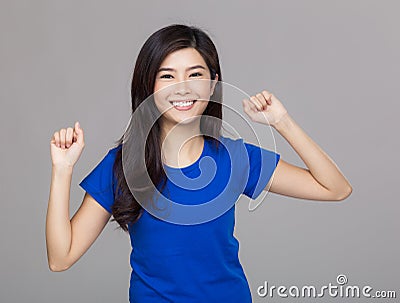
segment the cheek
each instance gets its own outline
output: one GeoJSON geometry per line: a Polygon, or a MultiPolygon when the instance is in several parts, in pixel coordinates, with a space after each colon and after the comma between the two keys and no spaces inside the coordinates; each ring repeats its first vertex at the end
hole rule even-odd
{"type": "Polygon", "coordinates": [[[157,98],[155,95],[154,97],[154,101],[155,105],[159,111],[160,113],[164,113],[168,111],[168,110],[171,106],[172,105],[164,101],[165,100],[161,98],[157,98]]]}
{"type": "Polygon", "coordinates": [[[211,84],[209,80],[205,80],[203,79],[196,81],[195,79],[191,85],[192,89],[197,92],[200,96],[206,99],[208,99],[211,93],[211,84]]]}
{"type": "Polygon", "coordinates": [[[167,105],[163,98],[156,93],[153,96],[153,101],[155,105],[161,114],[167,110],[168,104],[167,105]]]}
{"type": "Polygon", "coordinates": [[[162,86],[156,81],[155,85],[154,86],[153,94],[156,95],[156,93],[160,93],[162,88],[162,86]]]}
{"type": "Polygon", "coordinates": [[[198,101],[198,108],[200,113],[203,113],[207,107],[209,102],[207,101],[198,101]]]}
{"type": "Polygon", "coordinates": [[[158,106],[156,107],[164,106],[165,108],[165,104],[167,97],[168,93],[166,89],[163,89],[164,86],[156,83],[154,87],[154,91],[153,95],[155,103],[158,106]]]}

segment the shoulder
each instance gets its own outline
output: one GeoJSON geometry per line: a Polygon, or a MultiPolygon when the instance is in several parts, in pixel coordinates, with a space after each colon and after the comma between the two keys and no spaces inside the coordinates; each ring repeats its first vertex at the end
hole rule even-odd
{"type": "Polygon", "coordinates": [[[226,148],[230,151],[228,152],[241,152],[245,150],[245,145],[248,144],[244,142],[243,138],[235,138],[235,139],[228,137],[220,136],[220,141],[224,146],[226,148]]]}
{"type": "Polygon", "coordinates": [[[221,137],[221,141],[227,148],[228,146],[229,154],[234,158],[232,159],[237,159],[241,160],[240,163],[244,164],[246,158],[252,162],[271,161],[271,163],[279,161],[280,154],[272,150],[268,149],[256,144],[245,142],[243,138],[232,139],[227,137],[221,137]]]}
{"type": "Polygon", "coordinates": [[[114,147],[109,148],[109,149],[105,157],[106,158],[109,160],[115,160],[115,159],[117,155],[118,151],[120,151],[122,147],[122,144],[119,145],[114,147]]]}
{"type": "Polygon", "coordinates": [[[238,138],[234,139],[229,137],[225,137],[221,135],[219,138],[220,142],[229,147],[235,147],[237,148],[243,145],[244,143],[243,138],[238,138]]]}
{"type": "Polygon", "coordinates": [[[229,160],[231,163],[235,163],[236,165],[243,164],[241,160],[242,158],[246,156],[246,150],[243,138],[234,138],[226,137],[221,135],[218,140],[219,142],[219,146],[217,154],[217,158],[221,161],[229,160]]]}
{"type": "Polygon", "coordinates": [[[121,149],[121,146],[115,146],[117,147],[112,147],[107,150],[103,155],[101,159],[98,163],[96,167],[96,170],[108,171],[113,169],[113,168],[118,151],[121,149]]]}
{"type": "Polygon", "coordinates": [[[109,149],[108,153],[111,154],[115,154],[122,148],[122,144],[118,144],[120,145],[113,147],[109,149]]]}

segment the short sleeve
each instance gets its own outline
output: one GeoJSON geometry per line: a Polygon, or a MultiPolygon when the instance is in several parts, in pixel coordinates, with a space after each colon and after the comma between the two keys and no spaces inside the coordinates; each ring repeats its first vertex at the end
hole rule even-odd
{"type": "Polygon", "coordinates": [[[246,149],[249,162],[249,170],[247,182],[244,191],[243,189],[243,194],[253,199],[256,199],[267,185],[275,170],[280,158],[280,154],[270,150],[263,148],[259,146],[244,142],[246,149]]]}
{"type": "Polygon", "coordinates": [[[113,167],[116,155],[116,151],[117,147],[109,150],[107,154],[103,158],[95,167],[79,184],[83,189],[87,192],[104,208],[111,214],[112,212],[111,208],[114,202],[115,194],[115,189],[116,181],[115,177],[113,173],[113,167]]]}

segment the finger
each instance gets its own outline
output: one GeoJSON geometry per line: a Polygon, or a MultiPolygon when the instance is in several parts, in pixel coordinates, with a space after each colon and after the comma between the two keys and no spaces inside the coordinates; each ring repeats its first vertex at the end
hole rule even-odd
{"type": "Polygon", "coordinates": [[[262,105],[260,101],[258,101],[258,100],[255,96],[251,96],[250,99],[254,105],[255,105],[258,110],[262,110],[262,105]]]}
{"type": "Polygon", "coordinates": [[[266,99],[268,104],[271,105],[272,103],[272,94],[269,92],[265,90],[263,90],[262,93],[265,98],[266,99]]]}
{"type": "Polygon", "coordinates": [[[75,130],[73,132],[73,142],[72,140],[73,143],[77,142],[77,134],[75,130]]]}
{"type": "Polygon", "coordinates": [[[73,129],[70,127],[68,127],[66,131],[66,148],[69,148],[71,146],[73,137],[73,129]]]}
{"type": "Polygon", "coordinates": [[[257,107],[253,104],[254,103],[249,100],[249,99],[245,99],[247,100],[247,103],[250,109],[251,110],[255,112],[259,112],[258,111],[257,107]]]}
{"type": "Polygon", "coordinates": [[[268,104],[267,105],[267,101],[263,94],[259,93],[257,94],[256,95],[257,99],[261,102],[263,107],[262,109],[264,110],[266,109],[268,104]]]}
{"type": "Polygon", "coordinates": [[[60,145],[63,150],[65,148],[66,136],[66,129],[60,129],[59,134],[60,132],[60,145]]]}
{"type": "Polygon", "coordinates": [[[55,132],[53,135],[51,143],[52,142],[55,146],[60,147],[60,145],[59,132],[55,132]]]}
{"type": "Polygon", "coordinates": [[[250,101],[246,99],[243,99],[242,102],[244,109],[246,113],[250,113],[250,111],[251,109],[249,105],[250,101]]]}
{"type": "Polygon", "coordinates": [[[80,125],[81,124],[77,121],[75,124],[76,140],[78,144],[83,145],[84,145],[84,132],[80,125]]]}

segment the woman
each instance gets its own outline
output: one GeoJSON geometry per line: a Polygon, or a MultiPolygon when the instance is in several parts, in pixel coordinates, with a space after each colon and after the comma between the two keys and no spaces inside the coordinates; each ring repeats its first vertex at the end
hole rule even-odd
{"type": "Polygon", "coordinates": [[[56,131],[51,140],[52,176],[46,224],[46,239],[49,268],[53,271],[62,271],[71,267],[92,245],[112,216],[124,231],[129,232],[132,248],[130,263],[132,268],[129,293],[129,302],[252,302],[251,293],[238,256],[239,244],[233,234],[235,202],[241,193],[255,199],[265,189],[277,194],[311,200],[340,201],[350,195],[352,188],[331,159],[295,122],[279,100],[266,89],[242,102],[244,110],[252,121],[272,126],[285,138],[309,168],[305,169],[286,163],[278,154],[255,145],[221,136],[222,106],[221,72],[217,51],[209,36],[197,27],[175,24],[163,28],[152,34],[144,44],[137,58],[132,81],[132,114],[141,112],[132,122],[132,131],[128,129],[101,161],[79,185],[86,191],[82,204],[70,221],[69,216],[69,193],[73,168],[84,148],[84,132],[77,121],[74,127],[56,131]],[[186,212],[177,216],[164,217],[154,209],[156,191],[183,206],[199,206],[212,200],[212,207],[198,217],[196,212],[186,212]],[[200,171],[200,161],[208,155],[217,166],[213,181],[195,191],[170,183],[170,176],[187,177],[192,180],[208,173],[211,168],[200,171]],[[239,172],[231,179],[230,171],[239,172]],[[220,193],[225,195],[223,200],[217,200],[220,193]]]}

